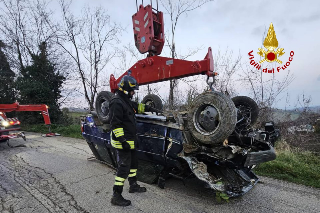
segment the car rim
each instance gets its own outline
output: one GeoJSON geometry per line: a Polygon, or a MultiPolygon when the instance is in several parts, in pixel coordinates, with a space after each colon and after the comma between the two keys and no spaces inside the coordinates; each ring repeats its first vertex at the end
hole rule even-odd
{"type": "Polygon", "coordinates": [[[219,127],[220,123],[220,113],[218,109],[214,106],[212,105],[205,104],[201,106],[194,112],[194,116],[193,119],[195,127],[197,131],[204,135],[210,135],[214,133],[219,127]]]}
{"type": "Polygon", "coordinates": [[[146,105],[150,106],[154,108],[155,106],[153,101],[151,100],[149,100],[145,102],[145,106],[146,105]]]}
{"type": "Polygon", "coordinates": [[[109,111],[109,102],[106,100],[101,100],[101,111],[104,115],[108,115],[109,111]]]}

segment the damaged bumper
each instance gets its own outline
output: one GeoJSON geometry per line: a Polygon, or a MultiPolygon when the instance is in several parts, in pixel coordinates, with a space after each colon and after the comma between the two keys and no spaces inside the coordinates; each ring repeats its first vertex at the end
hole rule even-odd
{"type": "Polygon", "coordinates": [[[215,165],[216,167],[214,172],[208,172],[206,164],[198,161],[195,157],[182,157],[188,164],[191,170],[198,179],[206,183],[208,187],[216,191],[219,191],[225,193],[230,197],[235,197],[240,196],[246,193],[250,190],[255,186],[259,179],[251,170],[247,169],[232,169],[215,165]]]}
{"type": "Polygon", "coordinates": [[[269,150],[262,151],[256,152],[254,152],[248,153],[244,166],[247,167],[260,164],[261,163],[271,161],[276,159],[276,154],[274,149],[271,145],[269,150]]]}
{"type": "Polygon", "coordinates": [[[254,187],[259,180],[259,179],[254,173],[251,169],[252,166],[257,165],[261,163],[273,160],[276,158],[275,149],[271,146],[268,147],[271,149],[257,152],[251,152],[244,156],[243,161],[244,161],[244,165],[240,167],[228,166],[224,165],[220,165],[220,161],[216,159],[205,163],[200,161],[194,156],[179,156],[187,162],[193,174],[200,180],[206,183],[208,187],[216,191],[219,191],[225,193],[230,197],[235,197],[240,196],[246,193],[254,187]]]}

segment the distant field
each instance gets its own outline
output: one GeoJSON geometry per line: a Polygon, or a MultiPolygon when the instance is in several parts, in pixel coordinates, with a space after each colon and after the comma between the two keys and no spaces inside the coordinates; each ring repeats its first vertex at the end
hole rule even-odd
{"type": "Polygon", "coordinates": [[[273,113],[273,121],[277,123],[278,122],[283,122],[289,120],[293,121],[299,118],[300,112],[296,112],[292,111],[287,112],[283,110],[275,110],[273,113]]]}
{"type": "Polygon", "coordinates": [[[69,112],[68,114],[69,118],[70,116],[72,120],[72,124],[80,124],[80,117],[84,115],[86,115],[89,113],[75,112],[69,112]]]}
{"type": "Polygon", "coordinates": [[[78,118],[82,115],[85,115],[89,113],[75,112],[69,112],[68,115],[74,118],[78,118]]]}

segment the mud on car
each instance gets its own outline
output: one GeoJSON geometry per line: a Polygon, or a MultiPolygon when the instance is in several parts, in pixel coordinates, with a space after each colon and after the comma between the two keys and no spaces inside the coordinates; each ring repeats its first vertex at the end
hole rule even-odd
{"type": "MultiPolygon", "coordinates": [[[[264,129],[253,129],[252,126],[258,118],[259,110],[254,100],[245,96],[239,96],[231,99],[222,93],[209,91],[198,96],[187,111],[181,112],[165,112],[161,115],[149,114],[137,114],[137,150],[139,161],[138,180],[148,183],[156,183],[163,189],[166,179],[172,177],[183,179],[192,178],[197,178],[207,184],[208,187],[216,191],[224,193],[229,197],[234,197],[242,195],[252,189],[259,179],[252,170],[258,164],[269,161],[274,160],[276,157],[273,145],[279,136],[279,132],[272,122],[267,122],[264,129]]],[[[94,155],[95,159],[116,168],[117,164],[115,151],[110,142],[110,132],[108,122],[109,102],[114,94],[110,92],[102,92],[97,96],[96,110],[82,119],[82,133],[94,155]]],[[[152,105],[157,108],[162,109],[160,98],[154,95],[149,95],[144,98],[143,103],[152,105]]]]}

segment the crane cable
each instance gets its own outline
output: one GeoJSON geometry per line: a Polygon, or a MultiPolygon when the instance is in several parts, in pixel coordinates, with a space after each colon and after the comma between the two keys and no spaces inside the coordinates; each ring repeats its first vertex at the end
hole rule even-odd
{"type": "MultiPolygon", "coordinates": [[[[137,11],[138,13],[138,5],[137,1],[139,0],[136,0],[136,5],[137,11]]],[[[156,9],[158,13],[158,0],[156,0],[157,5],[157,9],[156,9]]],[[[151,4],[151,8],[152,6],[152,0],[150,0],[151,4]]],[[[143,4],[143,0],[142,1],[142,6],[143,4]]]]}

